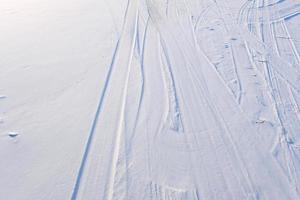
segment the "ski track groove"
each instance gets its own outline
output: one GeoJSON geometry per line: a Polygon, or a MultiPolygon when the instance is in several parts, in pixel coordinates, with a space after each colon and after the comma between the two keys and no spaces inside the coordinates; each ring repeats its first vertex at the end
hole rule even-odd
{"type": "Polygon", "coordinates": [[[294,43],[291,38],[292,38],[286,25],[285,21],[283,21],[283,27],[285,31],[285,32],[287,35],[287,37],[292,49],[293,55],[295,57],[297,64],[300,64],[300,57],[298,52],[296,48],[294,43]]]}
{"type": "MultiPolygon", "coordinates": [[[[166,50],[167,48],[165,44],[164,43],[163,41],[162,44],[165,54],[164,52],[164,56],[165,55],[167,60],[170,60],[170,59],[166,52],[168,50],[166,50]]],[[[190,153],[189,154],[189,158],[191,161],[191,165],[193,165],[192,163],[194,162],[192,161],[190,153]]],[[[177,48],[181,53],[182,54],[184,55],[183,50],[182,52],[180,48],[177,48]]],[[[169,63],[171,62],[169,61],[167,65],[170,67],[173,66],[169,63]]],[[[186,142],[187,140],[184,132],[183,135],[185,139],[186,142]]],[[[175,41],[176,46],[178,46],[178,43],[175,41]]],[[[172,35],[172,32],[169,32],[170,35],[172,35]]],[[[200,155],[198,159],[201,159],[201,157],[200,155]]],[[[195,178],[194,181],[196,183],[195,181],[197,180],[195,178]]],[[[206,171],[207,171],[207,169],[203,169],[206,171]]],[[[165,35],[163,34],[161,33],[161,35],[165,35]]],[[[174,78],[173,76],[173,80],[175,80],[174,78]]],[[[212,190],[210,193],[212,194],[212,190]]],[[[173,35],[172,38],[174,37],[173,35]]],[[[189,60],[188,58],[187,60],[189,60]]],[[[193,166],[192,168],[194,168],[193,166]]],[[[206,172],[205,174],[207,174],[206,172]]],[[[211,188],[210,186],[209,188],[211,188]]]]}
{"type": "Polygon", "coordinates": [[[140,62],[141,76],[142,80],[141,87],[141,92],[138,104],[138,108],[135,120],[134,128],[133,129],[133,133],[135,133],[136,132],[137,122],[139,118],[141,110],[141,106],[144,98],[145,78],[144,61],[144,55],[146,43],[146,39],[148,30],[149,23],[149,19],[147,19],[144,32],[141,52],[140,53],[140,62]]]}
{"type": "MultiPolygon", "coordinates": [[[[248,180],[248,181],[250,184],[250,188],[252,188],[252,193],[254,193],[253,190],[254,192],[253,185],[252,181],[248,180]]],[[[224,120],[221,116],[221,119],[223,119],[223,126],[224,125],[227,123],[224,123],[224,120]]],[[[225,132],[230,133],[227,131],[229,131],[228,127],[225,132]]],[[[214,113],[220,113],[222,113],[218,111],[218,110],[214,113]]],[[[246,192],[245,195],[244,193],[245,197],[247,196],[246,192]]],[[[246,177],[249,177],[249,175],[246,175],[246,177]]],[[[231,138],[231,142],[234,142],[232,140],[231,138]]],[[[199,48],[198,42],[197,45],[199,48]]],[[[207,60],[209,60],[208,57],[207,60]]],[[[226,86],[226,84],[223,85],[226,86]]],[[[238,151],[234,152],[237,153],[237,152],[238,151]]],[[[230,162],[227,163],[230,164],[230,162]]],[[[231,167],[232,169],[234,168],[232,167],[231,167]]],[[[226,125],[225,127],[227,127],[226,125]]],[[[246,174],[248,174],[247,172],[246,174]]]]}
{"type": "MultiPolygon", "coordinates": [[[[101,91],[100,97],[98,103],[95,114],[90,131],[89,132],[87,141],[82,159],[75,183],[75,185],[71,195],[71,200],[76,200],[79,190],[81,181],[86,165],[87,160],[89,155],[95,132],[96,127],[98,123],[102,108],[104,100],[111,78],[113,69],[114,69],[114,65],[119,48],[120,41],[122,36],[120,36],[116,44],[109,68],[105,81],[103,89],[101,91]]],[[[130,0],[128,0],[127,6],[124,18],[125,20],[126,18],[129,6],[130,0]]],[[[125,21],[124,19],[122,27],[123,31],[122,32],[124,31],[124,27],[126,23],[126,19],[125,21]]]]}
{"type": "MultiPolygon", "coordinates": [[[[219,112],[212,108],[212,106],[210,102],[212,101],[206,98],[208,97],[204,96],[206,101],[207,105],[209,105],[211,111],[215,114],[215,113],[219,113],[219,112]]],[[[217,124],[223,124],[219,126],[222,127],[224,127],[220,129],[224,129],[225,126],[226,128],[226,125],[224,125],[224,121],[222,122],[220,121],[219,120],[220,116],[216,117],[215,115],[215,120],[219,121],[220,122],[217,124]]],[[[206,90],[205,90],[207,95],[208,93],[209,95],[208,87],[207,89],[206,83],[205,83],[201,81],[200,82],[202,83],[198,83],[198,84],[200,88],[203,84],[205,86],[206,90]]],[[[240,151],[235,150],[235,153],[234,154],[240,159],[241,159],[238,153],[236,153],[240,151]]],[[[231,141],[233,146],[236,146],[233,143],[233,141],[231,137],[229,135],[230,141],[231,141]]],[[[251,183],[248,185],[253,185],[249,179],[248,179],[248,183],[251,183]]],[[[203,75],[199,74],[201,77],[201,80],[205,80],[202,76],[203,75]]],[[[246,179],[247,180],[246,176],[247,177],[249,177],[249,175],[245,175],[244,173],[244,176],[246,179]]],[[[193,60],[191,59],[185,59],[188,61],[193,60]]],[[[257,193],[253,191],[255,190],[252,189],[252,193],[257,193]]],[[[182,51],[183,56],[184,55],[184,51],[182,51]]],[[[241,171],[245,170],[245,168],[240,170],[243,170],[241,171]]],[[[250,188],[253,188],[253,186],[250,186],[250,188]]],[[[229,130],[225,131],[225,132],[229,132],[227,131],[229,130]]],[[[241,164],[242,166],[245,164],[241,164]]],[[[203,89],[200,90],[203,91],[203,89]]],[[[192,65],[194,64],[189,64],[192,65]]],[[[247,172],[246,174],[248,174],[247,172]]],[[[191,75],[191,72],[190,73],[191,75]]],[[[198,80],[199,82],[199,79],[198,80]]]]}
{"type": "MultiPolygon", "coordinates": [[[[170,79],[169,82],[174,85],[170,87],[174,88],[172,90],[172,96],[176,95],[175,96],[176,100],[175,100],[178,108],[179,110],[179,107],[178,102],[177,97],[178,99],[176,89],[174,84],[175,80],[171,69],[172,67],[169,56],[167,54],[166,46],[161,43],[161,44],[163,51],[164,58],[166,59],[167,64],[167,69],[169,74],[169,78],[167,77],[164,78],[166,79],[170,79]]],[[[190,152],[188,152],[188,156],[190,161],[192,170],[194,174],[196,174],[194,160],[193,162],[192,153],[190,152]]],[[[182,134],[183,135],[186,146],[186,150],[190,148],[186,145],[189,144],[186,134],[188,134],[184,132],[184,128],[180,129],[174,131],[182,131],[181,135],[182,134]]],[[[197,181],[195,177],[192,177],[194,186],[196,189],[196,185],[198,185],[197,181]]],[[[200,154],[198,160],[203,160],[203,156],[200,156],[200,154]]],[[[198,195],[195,196],[199,199],[198,195]]],[[[203,169],[206,171],[207,171],[207,169],[203,169]]],[[[178,116],[181,116],[181,112],[180,115],[178,116]]],[[[179,122],[182,123],[184,123],[183,122],[179,122]]],[[[184,125],[185,124],[181,125],[184,126],[184,125]]],[[[175,97],[170,97],[173,98],[175,97]]],[[[181,121],[181,119],[179,120],[181,121]]],[[[205,174],[207,174],[206,172],[205,174]]],[[[197,193],[197,189],[196,192],[197,193]]]]}
{"type": "Polygon", "coordinates": [[[112,200],[113,196],[113,192],[115,175],[117,170],[117,164],[119,156],[120,150],[121,138],[123,130],[123,126],[125,114],[126,96],[127,96],[128,86],[130,71],[134,49],[134,48],[136,44],[137,31],[138,15],[138,10],[137,10],[135,22],[134,37],[132,44],[130,56],[130,59],[127,67],[127,71],[126,80],[123,93],[122,103],[120,116],[118,128],[115,143],[113,149],[112,165],[110,174],[110,178],[108,184],[108,191],[107,198],[105,199],[112,200]]]}
{"type": "MultiPolygon", "coordinates": [[[[210,111],[211,109],[213,114],[217,122],[218,120],[216,116],[216,112],[219,112],[212,109],[212,105],[208,102],[212,102],[211,99],[207,99],[203,93],[202,96],[203,97],[204,97],[210,108],[210,111]]],[[[202,51],[200,52],[204,55],[205,55],[203,51],[200,50],[195,34],[195,29],[190,29],[193,30],[193,34],[194,44],[198,52],[202,51]]],[[[230,188],[223,174],[224,173],[221,173],[220,182],[222,179],[223,183],[223,185],[224,183],[229,191],[229,187],[230,188]]],[[[216,149],[214,149],[214,154],[216,158],[217,167],[219,170],[219,172],[221,168],[219,164],[219,160],[217,154],[218,156],[216,149]]],[[[213,146],[212,144],[217,144],[213,137],[209,134],[208,137],[211,144],[211,146],[213,146]]],[[[212,68],[213,66],[214,65],[210,62],[209,61],[209,60],[206,56],[206,59],[210,64],[212,68]]],[[[223,147],[225,146],[224,139],[222,139],[222,145],[223,147]]],[[[233,196],[233,192],[232,194],[230,190],[230,197],[232,200],[233,196]]],[[[224,87],[228,88],[227,87],[225,83],[223,83],[224,87]]],[[[227,162],[227,165],[230,165],[230,162],[227,162]]],[[[199,85],[201,86],[202,84],[200,83],[199,85]]],[[[225,148],[226,150],[224,151],[229,151],[225,148]]],[[[190,23],[192,26],[191,20],[190,23]]],[[[205,91],[208,92],[208,89],[205,91]]],[[[206,84],[203,85],[206,86],[206,84]]],[[[234,168],[232,167],[231,167],[232,169],[234,168]]],[[[245,194],[244,194],[245,196],[247,195],[245,194]]],[[[220,137],[222,138],[222,136],[220,137]]]]}
{"type": "MultiPolygon", "coordinates": [[[[286,175],[293,184],[296,189],[299,193],[296,182],[297,180],[297,174],[295,177],[296,171],[294,163],[293,158],[291,157],[293,153],[293,150],[289,144],[290,137],[286,131],[285,127],[286,127],[284,120],[286,117],[284,116],[285,114],[284,108],[281,108],[284,104],[282,99],[284,98],[280,95],[280,89],[278,85],[278,79],[272,70],[268,63],[265,63],[266,68],[267,68],[269,79],[268,81],[271,88],[270,91],[271,91],[275,107],[277,118],[279,121],[282,128],[282,129],[279,134],[279,140],[277,146],[281,144],[280,143],[284,142],[283,147],[282,146],[284,153],[286,166],[288,169],[289,174],[286,175]],[[273,91],[279,91],[275,93],[273,91]]],[[[269,22],[270,29],[271,33],[271,40],[273,37],[273,46],[275,46],[275,48],[278,48],[278,44],[276,42],[275,29],[272,29],[271,24],[273,23],[269,22]]],[[[268,13],[268,17],[270,15],[269,11],[268,13]]],[[[275,149],[274,148],[273,153],[275,149]]]]}
{"type": "MultiPolygon", "coordinates": [[[[101,114],[104,100],[112,80],[116,61],[125,30],[132,27],[128,27],[128,20],[134,20],[133,29],[130,33],[131,43],[128,61],[124,70],[124,85],[120,94],[120,107],[117,118],[117,128],[113,138],[111,150],[112,154],[103,198],[109,200],[115,199],[115,193],[118,176],[119,159],[125,159],[125,172],[120,172],[121,176],[125,176],[126,198],[130,198],[128,182],[129,165],[132,161],[126,153],[138,130],[139,123],[144,123],[145,128],[147,173],[149,177],[149,182],[145,190],[149,190],[150,199],[181,199],[189,195],[198,200],[202,199],[202,195],[213,198],[222,197],[218,190],[225,187],[227,192],[223,198],[232,200],[235,196],[235,192],[247,199],[266,199],[265,194],[259,190],[253,176],[250,172],[255,168],[246,161],[252,154],[243,155],[243,147],[236,141],[241,135],[235,135],[236,123],[221,113],[228,111],[234,115],[239,114],[241,122],[247,124],[251,129],[247,133],[255,130],[252,125],[252,119],[243,106],[243,101],[259,104],[252,96],[244,95],[246,89],[254,91],[256,95],[263,95],[261,83],[264,83],[273,106],[273,113],[281,128],[277,134],[278,138],[270,152],[298,195],[299,178],[297,165],[298,161],[295,142],[299,142],[293,133],[289,133],[297,122],[286,109],[291,104],[299,123],[300,115],[296,98],[299,92],[296,79],[289,80],[276,61],[280,61],[281,64],[286,62],[280,52],[284,51],[291,52],[297,64],[289,66],[292,72],[299,73],[292,67],[299,67],[300,57],[284,19],[299,14],[300,10],[289,8],[283,12],[276,10],[279,3],[285,5],[288,0],[283,0],[272,2],[262,0],[244,1],[235,18],[227,7],[228,2],[213,0],[202,11],[194,23],[191,15],[182,17],[185,13],[192,13],[192,6],[185,0],[172,2],[166,1],[163,10],[164,16],[152,16],[150,5],[157,0],[146,0],[149,17],[145,20],[143,36],[140,36],[140,12],[138,0],[128,0],[121,32],[118,38],[98,102],[85,147],[73,190],[71,196],[71,200],[76,200],[81,186],[81,181],[85,172],[96,130],[101,114]],[[167,118],[154,134],[148,132],[148,118],[140,122],[141,115],[149,108],[144,108],[146,82],[145,77],[145,50],[147,43],[149,26],[157,22],[159,61],[169,108],[167,118]],[[185,153],[193,174],[189,188],[185,190],[170,188],[165,184],[156,183],[151,178],[154,171],[151,161],[153,144],[160,141],[162,134],[177,134],[182,137],[183,144],[176,144],[177,151],[181,150],[185,153]],[[227,36],[232,36],[238,43],[233,40],[229,42],[230,53],[238,89],[237,94],[232,90],[200,44],[196,35],[202,22],[206,20],[211,8],[215,8],[225,30],[227,36]],[[140,72],[141,84],[137,101],[137,110],[134,115],[134,119],[131,137],[127,138],[126,119],[127,100],[130,83],[130,77],[135,51],[137,51],[137,57],[140,72]],[[247,60],[243,64],[250,65],[257,78],[251,78],[249,69],[243,66],[239,59],[242,55],[237,45],[244,45],[243,50],[247,60]],[[252,45],[260,43],[258,53],[262,49],[266,62],[259,63],[255,59],[255,50],[252,45]],[[217,85],[221,87],[224,102],[218,98],[210,89],[210,85],[217,85]],[[287,38],[286,43],[281,47],[277,38],[279,25],[287,38]],[[183,85],[183,76],[189,81],[189,87],[183,85]],[[185,97],[187,91],[194,94],[190,100],[185,97]],[[275,155],[279,152],[284,155],[283,162],[275,155]],[[248,35],[243,35],[243,26],[247,26],[248,35]],[[207,74],[216,79],[214,83],[206,77],[207,74]],[[238,188],[232,188],[234,180],[239,183],[238,188]],[[203,122],[202,127],[198,125],[194,118],[203,122]],[[205,136],[205,140],[201,145],[198,140],[205,136]],[[209,181],[205,183],[199,181],[199,177],[209,181]],[[172,25],[160,24],[159,20],[166,22],[172,25]],[[125,145],[124,155],[121,155],[123,148],[122,141],[125,145]],[[259,86],[252,83],[259,79],[259,86]],[[209,127],[213,125],[217,126],[212,131],[209,127]],[[177,32],[172,30],[174,26],[178,27],[177,32]],[[212,182],[218,180],[215,188],[212,182]],[[194,108],[198,108],[197,112],[191,112],[194,108]],[[209,147],[213,150],[205,153],[209,147]],[[181,55],[181,60],[174,55],[181,55]],[[186,39],[189,35],[193,39],[186,39]],[[213,122],[207,123],[210,118],[213,122]],[[182,65],[179,70],[178,63],[182,65]],[[198,165],[205,162],[203,166],[198,165]],[[285,89],[289,94],[284,93],[285,89]],[[207,111],[207,115],[202,114],[207,111]]],[[[256,147],[260,145],[257,140],[260,136],[255,132],[249,140],[249,146],[256,147]]],[[[258,175],[266,171],[262,170],[254,174],[258,175]]],[[[114,18],[114,27],[117,31],[116,22],[114,18]]],[[[113,12],[108,5],[109,13],[113,12]]],[[[257,162],[262,156],[253,161],[257,162]]],[[[142,197],[143,193],[136,195],[142,197]]],[[[264,146],[259,149],[265,150],[264,146]]]]}
{"type": "Polygon", "coordinates": [[[237,65],[233,50],[232,46],[231,48],[230,46],[230,51],[232,62],[233,60],[234,70],[237,78],[238,84],[238,94],[236,98],[236,99],[239,105],[240,103],[241,105],[242,100],[243,88],[241,83],[241,79],[238,73],[237,65]]]}
{"type": "Polygon", "coordinates": [[[112,63],[110,65],[109,70],[107,76],[105,80],[104,87],[101,93],[99,102],[97,107],[95,116],[92,123],[91,129],[88,135],[88,139],[86,145],[78,174],[76,180],[74,188],[71,196],[71,200],[76,200],[77,198],[78,193],[80,185],[81,179],[83,175],[87,159],[89,155],[90,150],[98,120],[99,119],[102,108],[102,106],[108,86],[113,69],[114,62],[119,46],[119,41],[121,40],[118,40],[114,52],[112,59],[112,63]]]}
{"type": "Polygon", "coordinates": [[[178,98],[177,91],[175,83],[174,76],[172,71],[172,67],[170,62],[170,58],[168,56],[166,51],[166,47],[161,43],[163,51],[163,55],[161,56],[164,56],[166,61],[167,69],[164,69],[165,74],[164,79],[167,83],[169,94],[169,101],[171,116],[169,116],[169,118],[171,117],[172,123],[176,123],[171,125],[171,128],[178,132],[180,131],[180,132],[184,131],[184,124],[182,121],[181,117],[182,115],[180,111],[179,101],[178,98]],[[175,116],[175,120],[174,118],[175,116]]]}

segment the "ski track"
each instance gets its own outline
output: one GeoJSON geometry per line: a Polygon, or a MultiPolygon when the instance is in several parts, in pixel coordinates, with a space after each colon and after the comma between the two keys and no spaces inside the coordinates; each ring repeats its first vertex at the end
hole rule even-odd
{"type": "MultiPolygon", "coordinates": [[[[194,199],[229,199],[300,199],[300,167],[299,150],[300,113],[299,109],[300,95],[300,57],[286,21],[300,13],[300,4],[290,0],[272,0],[234,1],[235,5],[230,7],[232,1],[210,0],[205,1],[171,0],[128,0],[122,27],[108,71],[105,83],[102,89],[71,196],[71,200],[82,199],[128,199],[132,200],[147,199],[177,200],[194,199]]],[[[114,18],[115,30],[119,30],[114,18]]],[[[109,11],[113,13],[113,7],[109,6],[109,11]]]]}
{"type": "MultiPolygon", "coordinates": [[[[288,170],[287,175],[292,183],[298,192],[298,185],[299,179],[297,175],[297,165],[298,159],[295,155],[295,151],[292,146],[290,140],[294,140],[290,134],[298,129],[299,125],[299,119],[296,115],[296,109],[292,112],[286,109],[291,105],[295,108],[295,102],[291,101],[290,94],[282,95],[292,89],[281,80],[279,80],[283,77],[279,77],[275,75],[271,67],[277,63],[272,63],[272,66],[265,62],[265,66],[267,69],[267,75],[266,79],[271,90],[271,95],[275,105],[276,114],[280,125],[282,129],[278,131],[280,135],[278,143],[282,143],[279,148],[279,144],[274,150],[274,154],[283,168],[287,168],[288,170]],[[285,151],[283,160],[277,156],[279,153],[279,151],[285,151]],[[285,120],[292,120],[293,125],[285,120]],[[286,114],[291,115],[286,117],[286,114]]],[[[284,19],[278,22],[273,22],[274,20],[269,16],[279,12],[267,12],[267,24],[265,20],[260,22],[256,21],[261,24],[256,27],[265,27],[262,29],[258,29],[260,33],[257,34],[262,37],[263,42],[271,43],[271,48],[275,49],[278,55],[282,57],[294,65],[298,62],[298,54],[295,50],[293,42],[291,40],[281,41],[279,43],[278,36],[278,31],[282,30],[280,33],[285,35],[288,39],[289,35],[284,19]],[[286,52],[290,52],[283,56],[282,54],[286,52]]],[[[270,9],[271,10],[277,9],[273,5],[270,9]]]]}

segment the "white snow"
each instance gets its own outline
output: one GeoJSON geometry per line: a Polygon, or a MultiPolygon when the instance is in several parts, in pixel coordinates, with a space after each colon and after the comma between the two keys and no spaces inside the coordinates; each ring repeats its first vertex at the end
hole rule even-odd
{"type": "Polygon", "coordinates": [[[150,199],[179,200],[241,200],[245,199],[286,200],[300,200],[300,2],[296,0],[82,0],[0,0],[0,6],[0,192],[0,200],[68,200],[146,200],[150,199]]]}

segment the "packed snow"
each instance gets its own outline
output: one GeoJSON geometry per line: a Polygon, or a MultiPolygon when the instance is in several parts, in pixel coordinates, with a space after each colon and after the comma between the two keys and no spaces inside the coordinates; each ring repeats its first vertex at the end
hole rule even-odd
{"type": "Polygon", "coordinates": [[[0,196],[0,200],[211,200],[300,200],[300,0],[21,0],[0,0],[0,196]]]}

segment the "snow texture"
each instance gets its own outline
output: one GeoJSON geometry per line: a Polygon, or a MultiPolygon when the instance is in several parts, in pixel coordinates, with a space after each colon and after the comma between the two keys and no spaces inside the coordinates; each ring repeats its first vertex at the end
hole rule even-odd
{"type": "Polygon", "coordinates": [[[300,0],[295,0],[50,0],[1,0],[0,13],[0,163],[0,199],[7,200],[230,200],[300,200],[300,0]]]}

